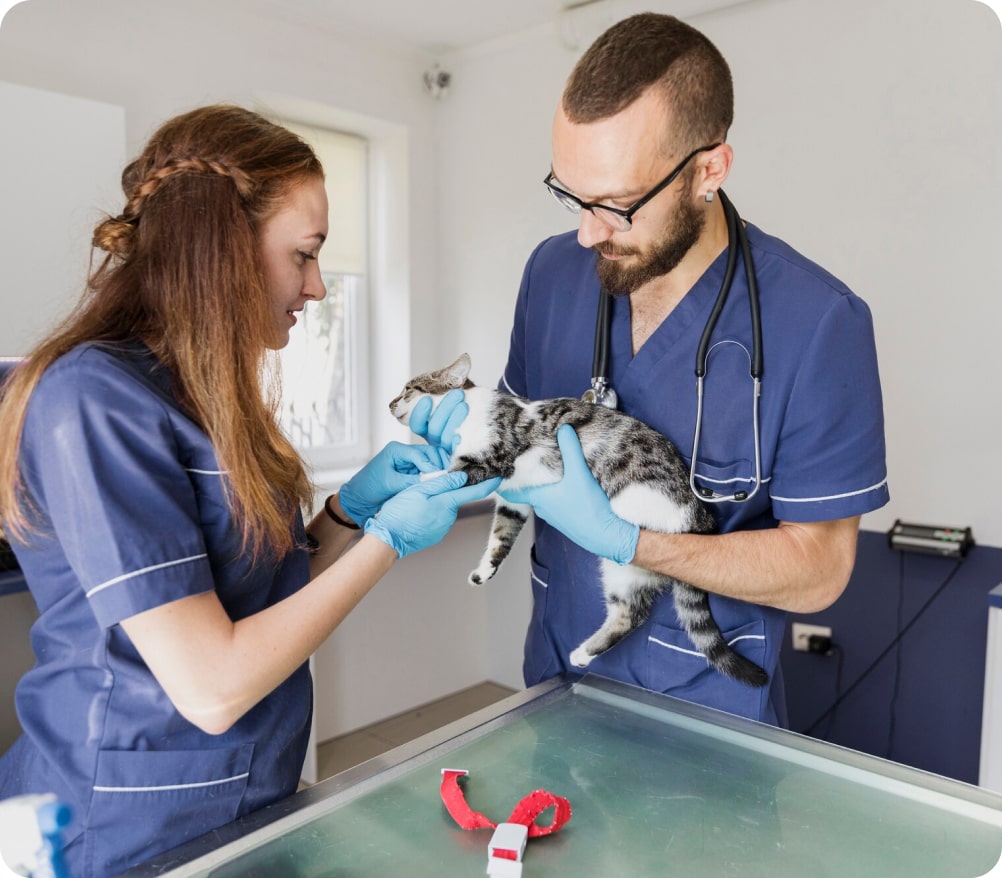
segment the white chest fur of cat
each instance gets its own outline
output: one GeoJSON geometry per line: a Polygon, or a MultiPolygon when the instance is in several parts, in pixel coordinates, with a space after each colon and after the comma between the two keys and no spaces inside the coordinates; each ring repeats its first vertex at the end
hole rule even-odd
{"type": "MultiPolygon", "coordinates": [[[[627,415],[575,399],[563,398],[533,401],[472,384],[468,379],[471,361],[465,353],[448,367],[413,378],[390,404],[391,413],[406,426],[415,404],[426,395],[437,401],[451,389],[463,388],[469,413],[459,429],[460,442],[453,451],[449,469],[466,471],[470,484],[501,475],[501,491],[556,482],[562,477],[562,461],[556,438],[557,428],[566,422],[575,428],[587,463],[618,516],[645,529],[664,533],[713,532],[716,524],[706,507],[689,491],[688,470],[674,446],[650,427],[627,415]]],[[[764,670],[727,644],[713,618],[707,592],[663,574],[598,558],[607,617],[599,628],[568,656],[572,665],[582,668],[645,622],[657,597],[671,589],[677,619],[697,649],[717,671],[750,686],[764,686],[769,680],[764,670]]],[[[484,555],[467,580],[478,587],[491,578],[509,553],[532,508],[510,504],[498,495],[490,537],[484,555]]]]}

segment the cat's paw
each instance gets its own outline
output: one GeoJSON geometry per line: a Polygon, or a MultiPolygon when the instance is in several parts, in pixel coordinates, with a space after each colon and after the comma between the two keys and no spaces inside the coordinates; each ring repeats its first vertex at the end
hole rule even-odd
{"type": "Polygon", "coordinates": [[[475,587],[482,586],[492,578],[496,572],[497,568],[488,564],[480,566],[470,573],[467,579],[468,584],[475,587]]]}
{"type": "Polygon", "coordinates": [[[591,662],[593,660],[594,656],[585,651],[584,647],[579,647],[570,653],[569,659],[572,665],[576,667],[583,668],[587,667],[591,662]]]}

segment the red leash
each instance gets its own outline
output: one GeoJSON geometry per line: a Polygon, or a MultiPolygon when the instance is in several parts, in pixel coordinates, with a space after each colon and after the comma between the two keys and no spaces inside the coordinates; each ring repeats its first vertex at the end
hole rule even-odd
{"type": "MultiPolygon", "coordinates": [[[[541,789],[532,792],[519,801],[506,822],[526,826],[528,830],[528,837],[540,837],[556,832],[570,820],[572,812],[570,803],[567,799],[541,789]],[[553,821],[547,825],[540,825],[535,820],[550,807],[554,809],[553,821]]],[[[473,811],[466,799],[458,778],[469,776],[468,770],[442,769],[441,797],[449,813],[462,829],[471,830],[486,828],[497,828],[497,824],[481,813],[473,811]]]]}

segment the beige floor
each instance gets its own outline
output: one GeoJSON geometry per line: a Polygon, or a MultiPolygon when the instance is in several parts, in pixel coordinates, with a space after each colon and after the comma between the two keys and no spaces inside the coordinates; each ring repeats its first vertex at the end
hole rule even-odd
{"type": "Polygon", "coordinates": [[[485,682],[386,720],[322,743],[318,748],[318,779],[322,780],[367,760],[511,695],[514,690],[496,683],[485,682]]]}

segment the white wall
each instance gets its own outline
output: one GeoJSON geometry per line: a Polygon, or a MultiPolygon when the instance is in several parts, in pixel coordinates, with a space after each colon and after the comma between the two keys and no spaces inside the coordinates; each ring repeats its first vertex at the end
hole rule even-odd
{"type": "MultiPolygon", "coordinates": [[[[723,50],[735,73],[738,107],[732,138],[738,158],[727,190],[747,219],[777,233],[848,281],[874,308],[885,390],[892,504],[863,523],[882,531],[897,517],[932,523],[972,525],[979,542],[1002,546],[1002,517],[996,514],[1002,479],[994,454],[1002,422],[995,385],[1002,371],[994,336],[1002,315],[994,204],[1000,200],[1002,29],[989,8],[969,0],[755,0],[693,19],[723,50]]],[[[440,59],[454,77],[448,98],[436,104],[422,92],[419,76],[431,59],[397,46],[380,46],[291,22],[264,22],[239,1],[28,0],[10,10],[0,30],[0,79],[124,106],[128,155],[136,152],[155,123],[197,104],[225,99],[250,104],[290,101],[388,126],[406,146],[405,249],[386,255],[397,282],[403,276],[410,304],[409,368],[424,369],[469,350],[479,382],[494,382],[504,362],[511,312],[524,260],[537,240],[569,225],[540,185],[549,163],[549,122],[566,75],[592,35],[586,21],[578,47],[566,49],[556,27],[541,28],[440,59]]],[[[515,685],[528,595],[523,576],[470,595],[462,581],[479,552],[486,521],[463,523],[440,553],[403,563],[322,649],[320,673],[334,716],[322,715],[321,739],[486,678],[515,685]],[[438,616],[470,625],[448,649],[430,624],[438,616]]],[[[377,336],[399,322],[398,313],[374,314],[377,336]]],[[[648,8],[671,11],[669,0],[649,0],[648,8]]],[[[20,306],[3,290],[5,315],[20,306]]],[[[517,549],[523,571],[528,534],[517,549]]]]}
{"type": "MultiPolygon", "coordinates": [[[[864,518],[864,528],[885,531],[896,518],[933,524],[971,525],[978,542],[1002,546],[1002,466],[997,462],[1002,415],[997,386],[1001,378],[1002,264],[998,257],[1002,188],[1002,27],[992,9],[974,0],[757,0],[689,19],[717,44],[733,68],[737,115],[730,137],[737,156],[727,190],[746,219],[783,238],[850,284],[871,305],[875,320],[886,410],[891,505],[864,518]]],[[[444,61],[454,80],[438,126],[440,194],[439,276],[443,303],[442,357],[470,349],[476,380],[493,382],[504,364],[512,309],[524,260],[538,239],[569,226],[540,183],[549,166],[549,128],[558,95],[580,50],[567,50],[555,28],[541,28],[520,37],[456,53],[444,61]]],[[[646,8],[671,13],[671,0],[648,0],[646,8]]]]}
{"type": "Polygon", "coordinates": [[[487,680],[522,689],[521,649],[528,617],[528,556],[532,533],[525,533],[493,580],[485,587],[473,588],[466,583],[467,574],[476,567],[487,540],[490,522],[488,515],[460,518],[449,537],[435,549],[407,557],[396,566],[317,653],[318,702],[317,707],[317,739],[322,741],[487,680]]]}
{"type": "Polygon", "coordinates": [[[10,225],[0,237],[0,261],[4,319],[0,323],[0,354],[24,355],[50,328],[54,315],[64,315],[83,291],[92,231],[101,215],[95,207],[115,194],[124,161],[124,112],[120,107],[0,82],[0,115],[7,131],[19,134],[0,138],[0,190],[3,194],[3,216],[10,225]]]}

